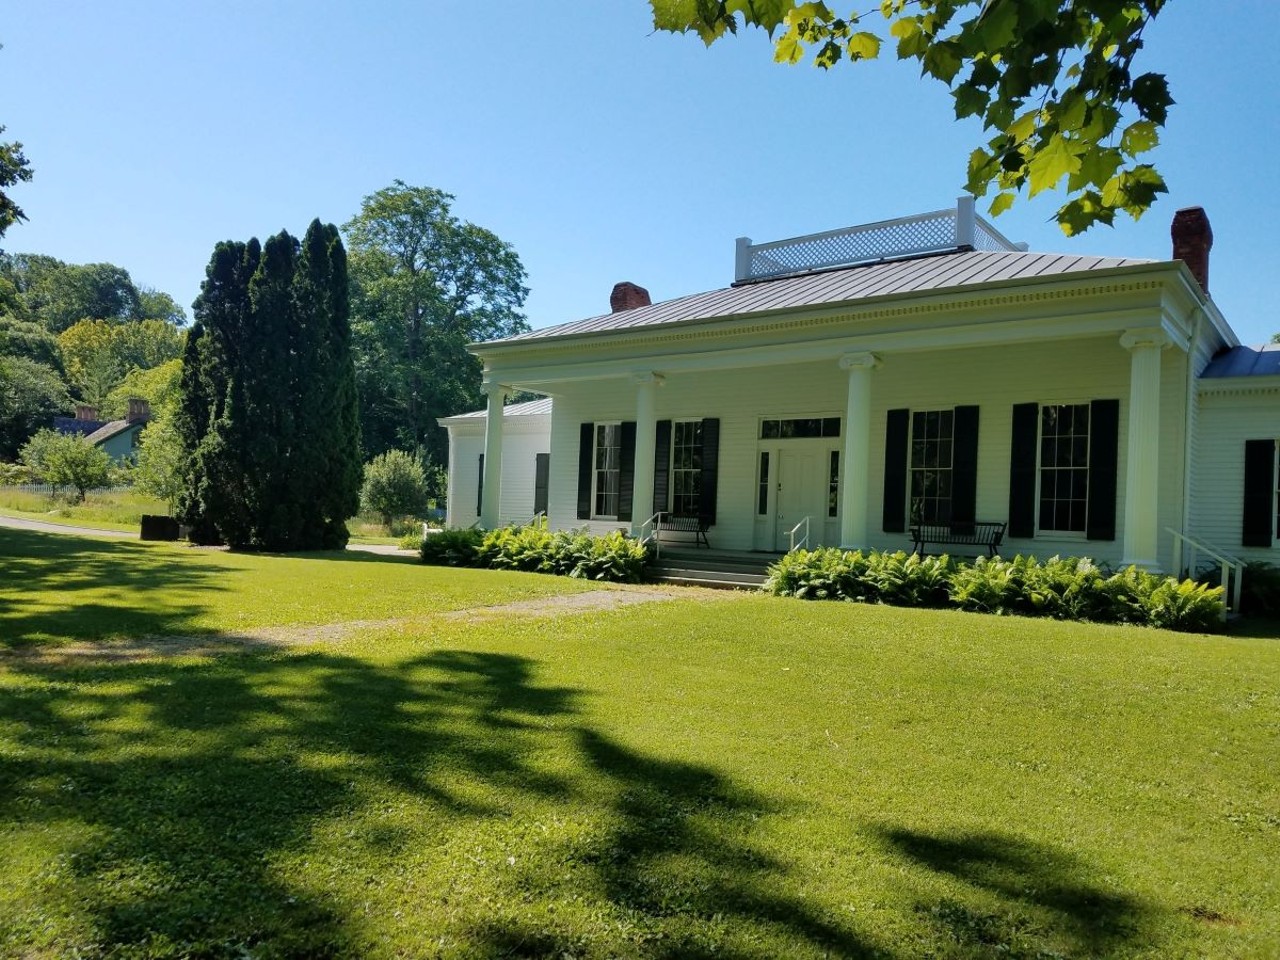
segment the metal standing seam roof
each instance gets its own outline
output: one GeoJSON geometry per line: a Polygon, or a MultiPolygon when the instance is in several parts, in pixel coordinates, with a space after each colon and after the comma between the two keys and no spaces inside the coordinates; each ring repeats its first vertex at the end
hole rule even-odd
{"type": "Polygon", "coordinates": [[[780,310],[814,307],[880,297],[954,289],[972,285],[1083,273],[1160,262],[1152,260],[1018,252],[967,251],[909,259],[877,262],[732,286],[619,312],[534,330],[499,340],[485,342],[479,346],[503,345],[590,334],[615,332],[702,320],[720,319],[780,310]]]}
{"type": "MultiPolygon", "coordinates": [[[[536,400],[505,406],[503,410],[503,417],[549,415],[552,411],[552,398],[545,397],[536,400]]],[[[487,409],[480,410],[439,418],[444,421],[457,420],[472,418],[478,419],[487,417],[487,409]]]]}
{"type": "Polygon", "coordinates": [[[1216,356],[1199,376],[1203,379],[1235,378],[1242,377],[1280,375],[1280,344],[1267,344],[1260,347],[1236,346],[1216,356]]]}

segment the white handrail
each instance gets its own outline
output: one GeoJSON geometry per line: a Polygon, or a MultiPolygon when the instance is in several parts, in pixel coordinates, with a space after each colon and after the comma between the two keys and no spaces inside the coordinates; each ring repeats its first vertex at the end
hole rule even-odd
{"type": "Polygon", "coordinates": [[[665,510],[656,513],[642,523],[638,529],[638,538],[641,543],[654,542],[655,558],[660,557],[660,547],[661,541],[658,535],[661,528],[661,518],[665,515],[665,510]],[[649,533],[644,532],[649,527],[649,533]]]}
{"type": "Polygon", "coordinates": [[[538,511],[529,520],[517,525],[521,527],[526,527],[538,524],[540,528],[545,525],[546,517],[546,511],[538,511]]]}
{"type": "Polygon", "coordinates": [[[1228,602],[1224,607],[1224,620],[1228,607],[1232,612],[1239,613],[1240,609],[1242,585],[1245,566],[1243,561],[1208,544],[1191,538],[1172,528],[1166,527],[1165,531],[1174,537],[1174,573],[1181,575],[1183,568],[1183,543],[1190,547],[1185,568],[1189,576],[1194,578],[1196,567],[1197,554],[1202,551],[1219,563],[1224,596],[1228,598],[1228,602]]]}
{"type": "Polygon", "coordinates": [[[789,552],[793,552],[800,548],[808,546],[810,535],[810,516],[805,516],[802,520],[795,525],[789,532],[790,544],[789,552]],[[804,529],[804,534],[797,545],[796,535],[802,526],[804,529]]]}

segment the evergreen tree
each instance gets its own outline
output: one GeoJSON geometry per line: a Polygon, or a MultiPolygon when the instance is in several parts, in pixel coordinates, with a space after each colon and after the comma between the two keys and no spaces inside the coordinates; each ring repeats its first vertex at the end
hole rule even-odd
{"type": "Polygon", "coordinates": [[[195,307],[195,323],[187,347],[182,403],[177,424],[187,456],[179,514],[205,542],[217,537],[235,547],[277,550],[340,548],[347,542],[346,518],[357,512],[360,477],[358,422],[348,316],[346,257],[336,228],[314,221],[302,245],[283,230],[260,248],[256,242],[219,244],[195,307]]]}

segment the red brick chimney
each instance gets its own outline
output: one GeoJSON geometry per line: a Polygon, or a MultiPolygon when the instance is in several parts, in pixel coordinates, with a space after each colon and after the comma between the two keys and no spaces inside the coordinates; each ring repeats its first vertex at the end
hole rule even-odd
{"type": "Polygon", "coordinates": [[[1209,220],[1203,208],[1199,207],[1182,208],[1176,212],[1171,225],[1172,253],[1173,259],[1185,261],[1205,293],[1209,293],[1209,259],[1213,241],[1213,235],[1209,220]]]}
{"type": "Polygon", "coordinates": [[[610,301],[612,312],[616,313],[640,307],[652,305],[649,293],[646,289],[633,283],[624,281],[616,284],[611,294],[610,301]]]}
{"type": "Polygon", "coordinates": [[[143,399],[135,398],[128,398],[128,406],[125,419],[129,422],[144,422],[150,420],[150,413],[149,402],[143,399]]]}
{"type": "Polygon", "coordinates": [[[78,421],[98,421],[98,412],[96,407],[84,404],[77,404],[75,407],[75,419],[78,421]]]}

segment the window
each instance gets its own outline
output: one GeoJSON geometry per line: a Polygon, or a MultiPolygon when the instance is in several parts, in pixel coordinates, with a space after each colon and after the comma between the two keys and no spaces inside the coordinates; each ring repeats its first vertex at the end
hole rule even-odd
{"type": "Polygon", "coordinates": [[[1090,404],[1066,404],[1062,405],[1044,405],[1041,409],[1039,530],[1086,533],[1088,494],[1090,404]]]}
{"type": "Polygon", "coordinates": [[[839,497],[839,470],[840,450],[831,450],[829,458],[828,502],[827,509],[829,518],[834,518],[838,515],[839,497]]]}
{"type": "Polygon", "coordinates": [[[675,516],[684,517],[698,516],[700,512],[702,485],[702,421],[675,421],[672,426],[673,443],[671,465],[672,492],[671,497],[671,511],[675,516]]]}
{"type": "Polygon", "coordinates": [[[759,485],[758,490],[758,505],[757,514],[763,516],[768,514],[769,488],[769,475],[770,455],[768,451],[760,453],[759,485]]]}
{"type": "Polygon", "coordinates": [[[765,420],[761,422],[760,439],[769,439],[839,438],[840,434],[840,418],[806,418],[765,420]]]}
{"type": "Polygon", "coordinates": [[[954,410],[918,411],[912,413],[910,448],[910,515],[913,523],[950,523],[952,511],[953,449],[954,443],[954,410]]]}
{"type": "Polygon", "coordinates": [[[596,424],[594,476],[595,480],[594,516],[604,518],[616,518],[618,514],[620,494],[621,437],[621,424],[596,424]]]}

